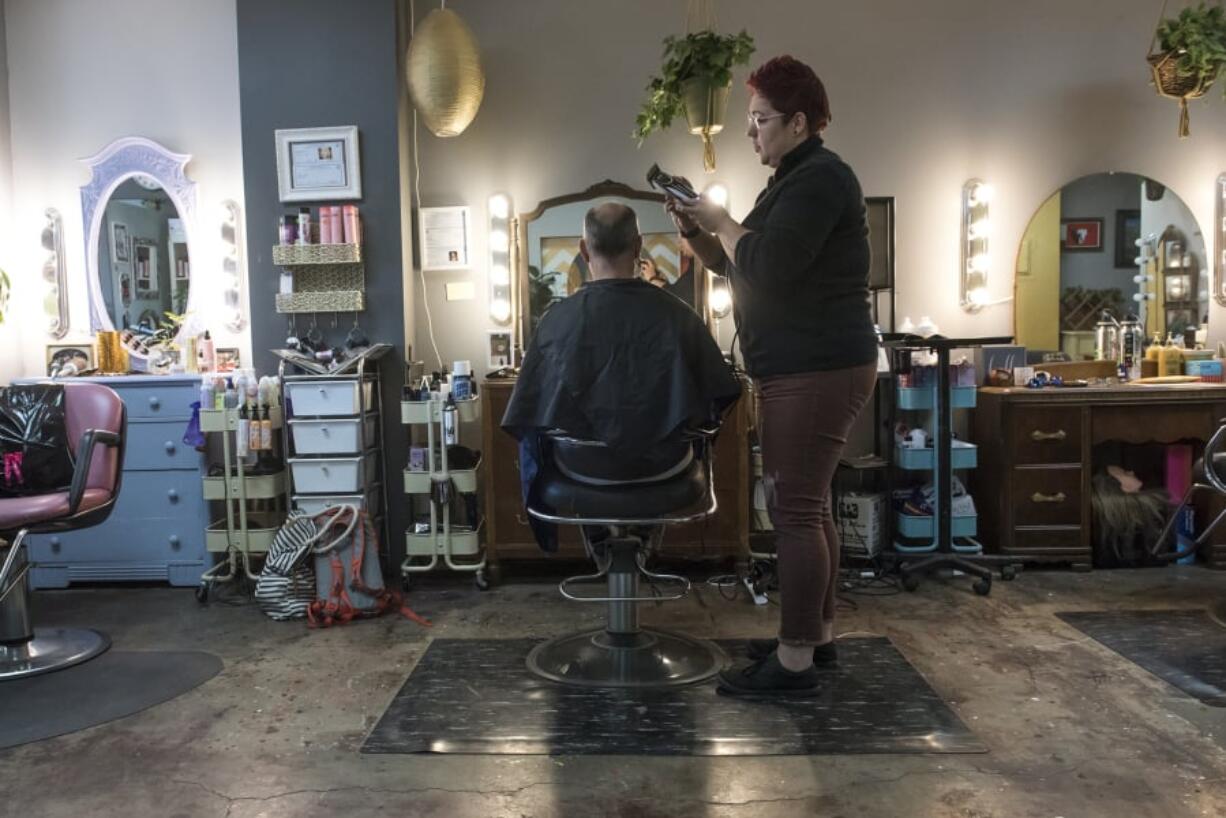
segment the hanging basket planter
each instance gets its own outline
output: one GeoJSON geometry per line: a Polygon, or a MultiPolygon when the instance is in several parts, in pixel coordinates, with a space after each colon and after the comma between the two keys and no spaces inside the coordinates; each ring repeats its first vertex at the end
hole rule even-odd
{"type": "Polygon", "coordinates": [[[721,86],[704,79],[693,79],[682,84],[682,97],[690,134],[701,136],[704,146],[704,170],[712,173],[717,165],[712,137],[723,130],[731,89],[731,81],[721,86]]]}
{"type": "Polygon", "coordinates": [[[669,128],[675,118],[685,115],[690,133],[701,137],[703,142],[704,168],[708,173],[714,172],[716,165],[713,137],[723,129],[731,90],[733,66],[746,65],[754,50],[753,38],[744,31],[734,35],[721,35],[709,29],[680,36],[669,36],[664,39],[664,62],[659,75],[652,78],[647,87],[648,95],[636,119],[634,134],[640,144],[652,132],[669,128]]]}
{"type": "Polygon", "coordinates": [[[1167,4],[1164,0],[1147,56],[1153,86],[1161,97],[1179,100],[1180,112],[1178,134],[1182,140],[1190,135],[1188,100],[1204,97],[1226,65],[1226,12],[1219,3],[1210,4],[1202,2],[1184,8],[1174,17],[1165,17],[1167,4]]]}
{"type": "Polygon", "coordinates": [[[1190,117],[1188,109],[1188,100],[1202,98],[1212,86],[1216,78],[1216,73],[1209,75],[1184,74],[1179,71],[1178,64],[1180,56],[1179,52],[1169,52],[1148,55],[1147,60],[1151,68],[1152,82],[1158,94],[1165,98],[1178,99],[1180,108],[1180,116],[1178,132],[1180,139],[1190,136],[1190,117]]]}

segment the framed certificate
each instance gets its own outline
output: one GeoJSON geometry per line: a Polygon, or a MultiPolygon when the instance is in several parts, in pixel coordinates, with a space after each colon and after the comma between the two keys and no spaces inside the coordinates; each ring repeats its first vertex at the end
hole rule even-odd
{"type": "Polygon", "coordinates": [[[277,129],[275,135],[280,202],[361,199],[361,188],[360,161],[357,126],[298,129],[277,129]]]}
{"type": "Polygon", "coordinates": [[[467,269],[471,266],[469,258],[470,211],[467,206],[429,207],[420,209],[419,239],[421,268],[427,270],[467,269]]]}

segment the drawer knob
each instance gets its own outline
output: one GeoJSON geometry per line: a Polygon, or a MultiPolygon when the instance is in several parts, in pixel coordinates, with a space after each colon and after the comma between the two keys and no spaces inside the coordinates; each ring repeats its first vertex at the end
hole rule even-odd
{"type": "Polygon", "coordinates": [[[1037,430],[1032,431],[1030,436],[1033,441],[1038,442],[1044,442],[1051,441],[1058,442],[1063,441],[1067,438],[1067,434],[1063,429],[1052,432],[1045,432],[1037,430]]]}
{"type": "Polygon", "coordinates": [[[169,501],[173,503],[178,501],[179,497],[178,493],[176,489],[172,488],[173,489],[168,490],[167,495],[169,501]]]}
{"type": "Polygon", "coordinates": [[[61,539],[57,536],[52,536],[49,541],[52,549],[57,552],[61,549],[61,539]]]}
{"type": "Polygon", "coordinates": [[[1048,495],[1036,492],[1031,497],[1032,503],[1062,503],[1066,501],[1066,495],[1062,492],[1058,492],[1054,494],[1048,495]]]}
{"type": "Polygon", "coordinates": [[[150,407],[155,410],[160,408],[160,399],[155,396],[149,398],[148,402],[150,407]]]}
{"type": "Polygon", "coordinates": [[[164,445],[165,451],[169,454],[175,454],[175,445],[173,441],[167,441],[164,445]]]}
{"type": "Polygon", "coordinates": [[[176,535],[170,535],[168,538],[168,542],[173,549],[178,550],[181,544],[180,538],[176,535]]]}
{"type": "Polygon", "coordinates": [[[325,426],[321,426],[320,429],[321,434],[327,437],[330,433],[329,427],[325,426]]]}

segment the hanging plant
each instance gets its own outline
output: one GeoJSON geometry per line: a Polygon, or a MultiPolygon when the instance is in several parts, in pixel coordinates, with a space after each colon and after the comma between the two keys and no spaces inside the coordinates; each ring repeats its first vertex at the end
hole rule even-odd
{"type": "Polygon", "coordinates": [[[1190,119],[1187,106],[1187,100],[1203,97],[1226,66],[1226,13],[1220,5],[1201,3],[1185,8],[1174,18],[1160,17],[1147,59],[1150,65],[1153,85],[1160,96],[1180,100],[1179,137],[1186,138],[1190,133],[1190,119]]]}
{"type": "Polygon", "coordinates": [[[652,77],[647,87],[648,96],[636,118],[634,134],[640,145],[651,132],[667,129],[678,116],[685,114],[691,134],[700,135],[704,143],[704,167],[709,173],[715,170],[715,155],[711,137],[722,130],[731,86],[733,66],[747,64],[755,49],[753,38],[744,29],[738,34],[721,35],[709,29],[681,36],[670,35],[664,39],[663,63],[660,75],[652,77]]]}

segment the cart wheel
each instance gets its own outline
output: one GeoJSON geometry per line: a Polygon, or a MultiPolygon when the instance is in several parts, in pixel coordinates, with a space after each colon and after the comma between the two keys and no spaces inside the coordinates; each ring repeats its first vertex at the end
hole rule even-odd
{"type": "Polygon", "coordinates": [[[402,591],[406,592],[410,590],[411,580],[411,573],[403,573],[401,579],[400,585],[402,591]]]}
{"type": "Polygon", "coordinates": [[[486,591],[490,589],[491,585],[490,581],[483,570],[478,570],[475,574],[474,580],[476,588],[481,591],[486,591]]]}
{"type": "Polygon", "coordinates": [[[975,593],[982,596],[986,596],[990,593],[992,585],[992,581],[990,577],[986,577],[975,582],[973,586],[975,593]]]}
{"type": "Polygon", "coordinates": [[[202,605],[207,604],[210,591],[210,583],[206,582],[201,582],[195,592],[195,596],[198,603],[202,605]]]}
{"type": "Polygon", "coordinates": [[[916,576],[909,574],[902,575],[902,587],[909,592],[913,592],[917,590],[919,586],[919,581],[916,576]]]}
{"type": "Polygon", "coordinates": [[[488,578],[489,583],[493,585],[500,585],[502,578],[502,571],[500,562],[488,562],[483,571],[484,575],[488,578]]]}
{"type": "Polygon", "coordinates": [[[1015,579],[1016,575],[1016,566],[1012,565],[1006,565],[1001,567],[1001,578],[1005,581],[1011,581],[1015,579]]]}

